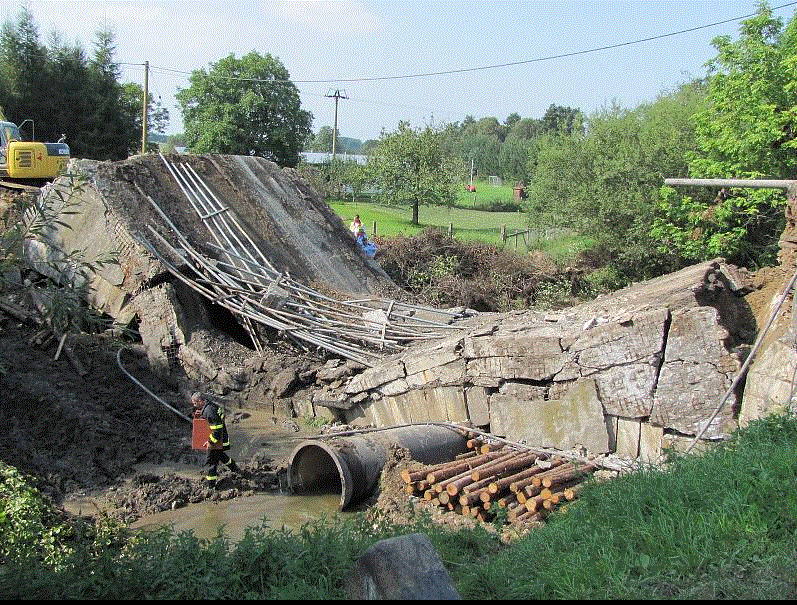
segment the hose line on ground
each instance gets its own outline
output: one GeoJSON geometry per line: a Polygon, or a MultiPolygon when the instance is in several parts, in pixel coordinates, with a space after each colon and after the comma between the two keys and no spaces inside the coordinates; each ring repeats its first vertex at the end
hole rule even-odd
{"type": "Polygon", "coordinates": [[[193,422],[192,418],[184,414],[172,406],[156,395],[124,368],[121,362],[121,354],[123,350],[127,349],[127,347],[121,347],[117,352],[116,358],[118,367],[136,384],[162,405],[188,422],[193,422]]]}

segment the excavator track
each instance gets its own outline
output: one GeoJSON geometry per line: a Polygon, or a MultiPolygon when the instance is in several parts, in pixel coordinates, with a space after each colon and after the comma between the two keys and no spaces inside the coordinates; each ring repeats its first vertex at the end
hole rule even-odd
{"type": "Polygon", "coordinates": [[[34,185],[26,183],[21,183],[5,180],[0,180],[0,191],[9,191],[17,193],[22,192],[38,193],[43,185],[43,183],[34,185]]]}

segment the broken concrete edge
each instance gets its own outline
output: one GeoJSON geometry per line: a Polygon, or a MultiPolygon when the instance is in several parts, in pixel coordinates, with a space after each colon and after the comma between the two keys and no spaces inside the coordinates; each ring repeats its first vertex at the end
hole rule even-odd
{"type": "MultiPolygon", "coordinates": [[[[557,401],[568,401],[567,389],[592,375],[598,392],[589,415],[592,426],[605,425],[605,433],[598,428],[600,442],[607,441],[609,450],[652,460],[661,449],[652,443],[665,435],[697,434],[705,417],[740,366],[742,345],[722,321],[726,319],[717,307],[701,305],[705,300],[721,306],[744,305],[735,293],[720,300],[729,283],[722,274],[722,263],[717,259],[650,282],[663,290],[662,301],[645,294],[648,283],[636,284],[617,295],[624,306],[612,312],[611,297],[569,310],[552,323],[550,315],[524,314],[545,324],[523,325],[520,314],[465,334],[453,350],[457,355],[442,356],[439,351],[416,349],[403,355],[404,372],[396,371],[396,366],[382,365],[369,370],[369,379],[358,382],[356,377],[345,386],[346,397],[358,396],[356,412],[346,416],[349,421],[365,423],[415,422],[434,417],[451,420],[451,409],[461,407],[464,419],[514,437],[530,437],[516,426],[511,430],[501,429],[501,418],[518,418],[533,405],[549,409],[557,401]],[[545,391],[540,397],[525,397],[513,402],[520,412],[500,414],[501,406],[514,401],[505,394],[507,385],[525,383],[531,388],[545,391]],[[453,393],[457,401],[436,410],[429,402],[436,392],[458,386],[463,394],[453,393]],[[521,354],[547,345],[540,356],[521,354]],[[464,363],[466,370],[456,376],[457,363],[464,363]],[[408,367],[423,368],[410,378],[408,367]],[[426,410],[418,410],[418,401],[426,400],[426,410]],[[701,385],[702,395],[694,392],[694,384],[701,385]],[[636,306],[624,307],[629,298],[636,306]],[[466,393],[476,396],[469,403],[466,393]],[[622,339],[632,336],[630,345],[622,339]],[[707,355],[712,358],[709,362],[701,361],[707,355]]],[[[707,440],[725,437],[737,426],[726,415],[712,424],[707,440]]],[[[564,447],[588,439],[571,436],[567,440],[557,439],[555,444],[564,447]]],[[[575,413],[561,415],[573,425],[575,413]]],[[[724,311],[732,318],[742,313],[724,311]]],[[[606,449],[592,441],[592,448],[606,449]]],[[[518,421],[527,426],[536,423],[518,421]]]]}

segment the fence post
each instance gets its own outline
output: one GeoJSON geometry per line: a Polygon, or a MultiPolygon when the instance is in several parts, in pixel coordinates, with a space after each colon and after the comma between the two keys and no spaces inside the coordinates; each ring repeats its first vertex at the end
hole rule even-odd
{"type": "Polygon", "coordinates": [[[448,227],[448,237],[452,237],[453,235],[453,223],[451,222],[449,222],[448,227]]]}
{"type": "Polygon", "coordinates": [[[377,233],[377,223],[375,219],[373,222],[372,237],[376,237],[377,233]]]}
{"type": "Polygon", "coordinates": [[[501,230],[501,235],[502,243],[505,244],[507,239],[506,232],[506,225],[502,225],[501,230]]]}

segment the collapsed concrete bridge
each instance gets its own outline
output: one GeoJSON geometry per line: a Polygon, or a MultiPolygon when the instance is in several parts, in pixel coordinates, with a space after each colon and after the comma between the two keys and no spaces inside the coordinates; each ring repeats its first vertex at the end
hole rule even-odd
{"type": "MultiPolygon", "coordinates": [[[[123,324],[136,323],[153,370],[170,379],[182,372],[190,381],[237,393],[255,406],[270,397],[275,413],[325,416],[357,425],[389,426],[429,421],[468,423],[503,437],[545,447],[583,448],[594,453],[612,452],[655,460],[664,449],[702,432],[709,439],[726,437],[736,426],[743,406],[741,387],[712,421],[713,409],[738,373],[760,325],[743,296],[752,288],[744,273],[717,259],[556,314],[531,311],[460,318],[461,313],[399,306],[385,296],[394,286],[378,266],[362,255],[342,222],[293,170],[283,170],[260,158],[210,155],[173,157],[139,156],[121,163],[73,162],[70,171],[79,177],[63,177],[53,184],[61,198],[73,200],[80,212],[64,217],[70,228],[54,225],[49,236],[54,246],[31,243],[27,255],[40,266],[64,263],[63,253],[82,250],[88,257],[114,251],[119,263],[101,267],[90,276],[91,303],[123,324]],[[287,368],[263,381],[267,355],[257,345],[282,336],[292,337],[301,346],[324,349],[331,358],[324,368],[301,372],[287,368]],[[222,206],[197,207],[168,164],[189,168],[222,206]],[[291,322],[313,315],[315,324],[270,324],[264,317],[285,319],[284,304],[294,294],[306,304],[291,322]],[[223,240],[213,222],[220,216],[235,217],[237,235],[223,240]],[[315,315],[320,307],[329,307],[337,318],[320,326],[315,315]],[[343,314],[347,317],[346,334],[329,329],[343,314]],[[344,300],[368,301],[356,310],[337,304],[344,300]],[[338,351],[327,343],[347,341],[338,351]]],[[[765,390],[750,407],[761,408],[773,392],[765,390]]],[[[794,354],[780,350],[778,359],[793,368],[794,354]]],[[[771,360],[759,366],[765,377],[774,372],[771,360]]]]}

